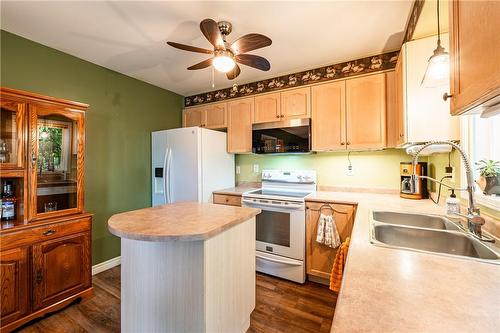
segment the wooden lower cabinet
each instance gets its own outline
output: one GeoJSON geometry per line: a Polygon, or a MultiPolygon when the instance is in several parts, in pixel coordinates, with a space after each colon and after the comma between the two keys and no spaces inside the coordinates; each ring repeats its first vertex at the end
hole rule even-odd
{"type": "Polygon", "coordinates": [[[33,283],[33,308],[37,310],[67,297],[90,286],[91,276],[90,261],[90,253],[91,247],[89,234],[82,233],[39,243],[34,245],[32,249],[33,283]]]}
{"type": "Polygon", "coordinates": [[[60,218],[56,221],[19,230],[2,230],[0,238],[0,253],[1,315],[1,332],[9,332],[32,320],[62,308],[81,296],[92,292],[91,277],[91,215],[83,214],[68,219],[60,218]]]}
{"type": "Polygon", "coordinates": [[[16,248],[0,252],[1,263],[0,261],[0,278],[1,288],[0,292],[1,308],[1,322],[2,326],[18,319],[28,313],[29,307],[29,259],[27,246],[20,248],[16,248]]]}
{"type": "Polygon", "coordinates": [[[334,260],[337,250],[316,242],[317,227],[321,211],[325,214],[333,214],[341,242],[351,236],[357,205],[319,202],[306,202],[306,271],[308,275],[324,279],[329,279],[334,260]],[[330,205],[335,211],[328,208],[324,205],[330,205]]]}
{"type": "Polygon", "coordinates": [[[216,194],[214,192],[213,197],[213,203],[215,204],[219,204],[235,206],[241,206],[241,202],[242,198],[240,195],[236,195],[216,194]]]}

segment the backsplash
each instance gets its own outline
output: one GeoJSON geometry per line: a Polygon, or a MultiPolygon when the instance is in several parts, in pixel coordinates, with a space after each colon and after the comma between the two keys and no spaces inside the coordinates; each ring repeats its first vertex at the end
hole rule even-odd
{"type": "Polygon", "coordinates": [[[364,152],[351,152],[350,157],[354,172],[353,176],[347,176],[348,158],[346,152],[326,153],[321,153],[305,155],[287,155],[277,156],[248,154],[236,156],[236,165],[240,167],[240,174],[236,175],[236,182],[251,182],[260,181],[262,169],[309,169],[316,170],[318,186],[348,186],[365,188],[374,187],[382,189],[399,189],[399,162],[404,161],[410,161],[410,156],[401,149],[387,149],[387,150],[364,152]],[[255,164],[259,165],[259,172],[253,172],[255,164]]]}

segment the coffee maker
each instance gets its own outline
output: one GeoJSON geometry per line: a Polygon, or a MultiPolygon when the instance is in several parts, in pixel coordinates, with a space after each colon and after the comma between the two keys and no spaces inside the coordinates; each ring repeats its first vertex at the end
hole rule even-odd
{"type": "MultiPolygon", "coordinates": [[[[427,179],[418,178],[415,185],[415,193],[412,192],[411,187],[411,177],[413,173],[413,166],[411,162],[400,162],[400,197],[410,199],[424,199],[428,198],[427,179]]],[[[419,176],[427,176],[427,162],[419,162],[416,166],[416,174],[419,176]]]]}

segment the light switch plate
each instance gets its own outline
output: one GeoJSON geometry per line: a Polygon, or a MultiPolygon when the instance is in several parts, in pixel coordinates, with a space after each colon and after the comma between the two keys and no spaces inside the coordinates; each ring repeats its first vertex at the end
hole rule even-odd
{"type": "Polygon", "coordinates": [[[241,172],[240,166],[236,166],[236,174],[240,174],[241,172]]]}
{"type": "Polygon", "coordinates": [[[253,171],[254,173],[258,173],[259,171],[259,165],[258,164],[254,164],[253,167],[253,171]]]}

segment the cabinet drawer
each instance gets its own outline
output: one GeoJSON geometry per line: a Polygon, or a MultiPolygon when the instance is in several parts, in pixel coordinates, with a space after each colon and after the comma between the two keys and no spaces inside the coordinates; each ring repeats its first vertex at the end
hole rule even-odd
{"type": "Polygon", "coordinates": [[[229,195],[213,194],[213,202],[216,204],[220,204],[237,206],[241,206],[241,196],[229,195]]]}
{"type": "Polygon", "coordinates": [[[27,246],[40,241],[48,240],[63,236],[86,231],[91,229],[91,217],[86,217],[84,218],[68,221],[54,223],[10,233],[1,236],[1,250],[22,246],[27,246]]]}

